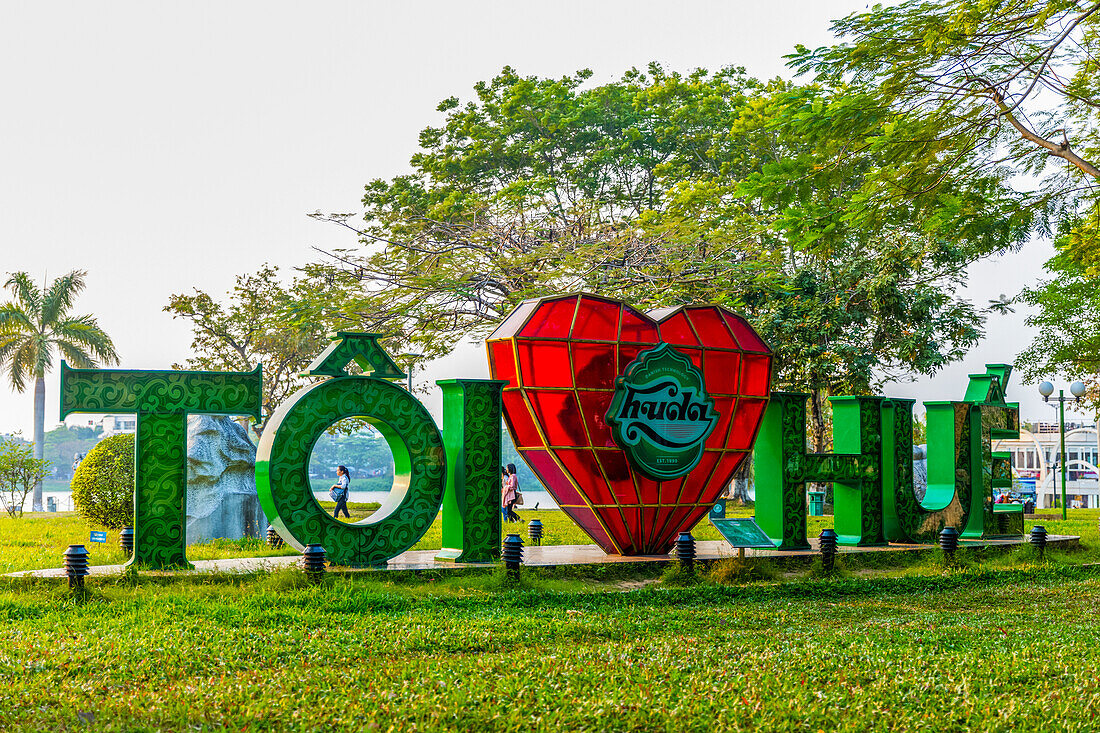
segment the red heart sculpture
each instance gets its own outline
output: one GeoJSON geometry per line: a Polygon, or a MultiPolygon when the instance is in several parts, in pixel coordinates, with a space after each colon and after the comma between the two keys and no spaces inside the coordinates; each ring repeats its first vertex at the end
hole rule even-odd
{"type": "Polygon", "coordinates": [[[507,381],[502,395],[505,419],[517,449],[560,506],[607,554],[667,554],[679,532],[692,527],[705,515],[751,449],[770,393],[771,351],[743,318],[719,306],[692,306],[663,309],[646,314],[616,300],[585,294],[576,294],[526,301],[518,306],[486,341],[493,378],[507,381]],[[657,481],[632,465],[625,451],[616,443],[606,417],[616,390],[616,381],[636,358],[664,341],[689,360],[702,375],[706,391],[713,399],[718,419],[706,440],[700,461],[685,477],[657,481]]]}

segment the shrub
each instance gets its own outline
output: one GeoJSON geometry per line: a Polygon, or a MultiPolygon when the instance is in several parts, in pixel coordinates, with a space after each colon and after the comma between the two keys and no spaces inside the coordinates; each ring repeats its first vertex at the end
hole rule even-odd
{"type": "Polygon", "coordinates": [[[132,525],[133,517],[134,466],[134,435],[122,434],[102,439],[81,461],[74,472],[71,486],[74,503],[78,512],[92,524],[114,529],[132,525]]]}

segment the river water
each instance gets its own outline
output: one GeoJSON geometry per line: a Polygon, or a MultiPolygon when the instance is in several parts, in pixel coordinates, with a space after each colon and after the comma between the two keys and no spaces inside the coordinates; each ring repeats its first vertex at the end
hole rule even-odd
{"type": "MultiPolygon", "coordinates": [[[[557,509],[557,505],[546,491],[523,491],[524,505],[521,510],[533,510],[537,503],[539,509],[557,509]]],[[[48,498],[53,497],[58,511],[73,511],[71,491],[45,491],[43,495],[44,507],[48,506],[48,498]]],[[[349,501],[353,503],[383,502],[388,495],[387,491],[354,491],[350,492],[349,501]]],[[[327,492],[315,492],[315,497],[320,501],[330,501],[327,492]]],[[[31,500],[28,495],[24,511],[31,512],[31,500]]]]}

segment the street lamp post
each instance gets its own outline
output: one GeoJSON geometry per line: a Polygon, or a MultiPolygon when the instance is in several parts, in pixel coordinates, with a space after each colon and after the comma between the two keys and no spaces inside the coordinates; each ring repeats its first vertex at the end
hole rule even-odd
{"type": "MultiPolygon", "coordinates": [[[[1064,408],[1066,398],[1063,390],[1059,390],[1057,399],[1059,414],[1060,452],[1061,480],[1062,478],[1061,499],[1063,520],[1067,519],[1066,493],[1067,475],[1067,465],[1065,445],[1064,408]]],[[[1038,387],[1038,391],[1043,396],[1044,402],[1049,402],[1054,390],[1053,383],[1044,380],[1038,387]]],[[[1078,381],[1070,385],[1070,391],[1074,402],[1078,403],[1085,392],[1085,387],[1082,382],[1078,381]]]]}

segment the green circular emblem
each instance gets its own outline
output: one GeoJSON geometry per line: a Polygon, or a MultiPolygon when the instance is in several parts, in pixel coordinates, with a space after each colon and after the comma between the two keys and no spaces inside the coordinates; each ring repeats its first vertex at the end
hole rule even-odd
{"type": "Polygon", "coordinates": [[[698,464],[703,452],[705,442],[717,423],[718,414],[714,408],[714,400],[705,392],[702,375],[689,359],[665,342],[642,353],[628,366],[624,375],[617,378],[615,393],[607,414],[607,422],[611,426],[613,439],[624,451],[633,466],[648,477],[660,481],[678,478],[687,474],[698,464]]]}
{"type": "Polygon", "coordinates": [[[308,544],[321,543],[332,563],[355,567],[379,565],[409,549],[423,536],[437,515],[444,495],[445,453],[441,435],[427,410],[407,391],[379,378],[353,376],[328,379],[302,388],[274,412],[261,437],[257,450],[256,481],[261,504],[269,521],[289,545],[301,550],[308,544]],[[331,517],[314,499],[307,470],[314,443],[331,424],[347,417],[362,417],[383,434],[393,454],[395,463],[394,486],[382,507],[369,518],[356,523],[343,523],[331,517]]]}

